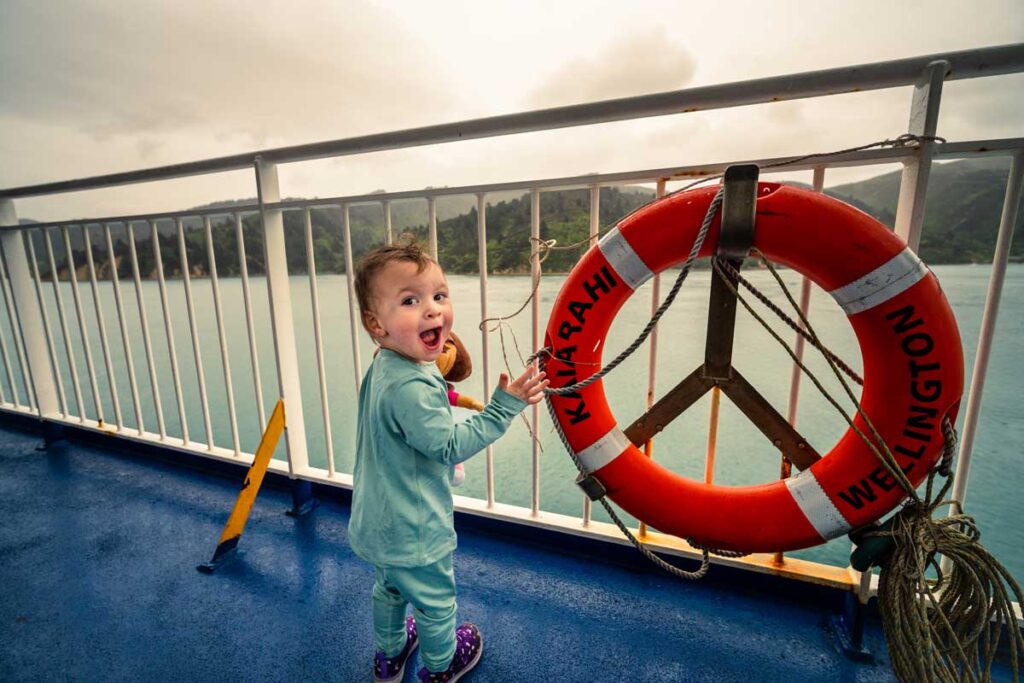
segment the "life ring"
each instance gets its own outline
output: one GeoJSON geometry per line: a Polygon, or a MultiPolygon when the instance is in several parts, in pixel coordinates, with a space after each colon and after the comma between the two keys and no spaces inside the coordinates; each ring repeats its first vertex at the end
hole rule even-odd
{"type": "MultiPolygon", "coordinates": [[[[768,259],[797,270],[830,293],[847,314],[862,350],[864,383],[859,403],[915,487],[935,465],[943,450],[942,418],[956,419],[963,387],[963,359],[957,322],[935,276],[896,235],[864,212],[821,194],[774,183],[758,184],[754,244],[768,259]]],[[[629,442],[610,411],[601,380],[571,394],[549,396],[556,420],[585,468],[603,484],[610,498],[628,512],[658,530],[716,548],[754,552],[791,550],[819,544],[872,522],[894,508],[905,495],[854,430],[848,429],[828,454],[794,477],[752,486],[709,485],[672,473],[629,442]]],[[[552,351],[545,365],[553,386],[570,386],[600,369],[604,341],[616,313],[633,292],[653,275],[684,261],[717,189],[695,189],[662,199],[630,215],[585,254],[568,276],[553,306],[544,342],[552,351]]],[[[712,256],[718,242],[720,219],[717,215],[699,252],[702,257],[712,256]]],[[[859,415],[854,422],[866,434],[865,424],[859,415]]]]}

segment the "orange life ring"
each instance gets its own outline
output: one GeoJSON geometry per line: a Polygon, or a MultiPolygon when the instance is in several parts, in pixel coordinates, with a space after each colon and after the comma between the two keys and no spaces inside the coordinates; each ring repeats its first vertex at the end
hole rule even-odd
{"type": "MultiPolygon", "coordinates": [[[[915,486],[934,466],[943,449],[942,419],[955,420],[963,388],[963,359],[958,329],[951,309],[934,275],[896,235],[865,213],[825,195],[774,183],[758,184],[754,244],[767,258],[795,269],[829,292],[846,312],[862,351],[864,383],[860,404],[915,486]]],[[[619,506],[656,529],[716,548],[760,552],[797,549],[819,544],[878,519],[902,501],[903,492],[852,428],[847,430],[831,451],[807,469],[788,479],[751,486],[708,485],[677,475],[647,457],[625,437],[610,410],[600,380],[570,395],[548,397],[571,448],[619,506]]],[[[632,292],[656,273],[684,261],[717,188],[704,188],[667,197],[629,216],[586,253],[567,278],[552,309],[545,340],[553,354],[545,365],[554,387],[580,382],[600,368],[604,341],[613,318],[632,292]]],[[[716,216],[699,255],[712,256],[718,241],[720,219],[716,216]]],[[[854,421],[866,433],[861,416],[854,421]]]]}

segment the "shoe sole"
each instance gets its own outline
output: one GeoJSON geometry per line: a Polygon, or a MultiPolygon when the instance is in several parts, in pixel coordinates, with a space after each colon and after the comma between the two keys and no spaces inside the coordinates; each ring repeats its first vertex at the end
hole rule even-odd
{"type": "Polygon", "coordinates": [[[459,680],[473,669],[478,663],[482,655],[483,647],[483,637],[480,633],[480,646],[474,658],[469,662],[465,668],[452,678],[450,683],[454,683],[459,680]]]}
{"type": "Polygon", "coordinates": [[[419,643],[418,638],[410,650],[405,662],[394,677],[385,679],[379,678],[374,674],[374,683],[395,683],[402,680],[404,676],[405,667],[418,647],[419,643]]]}

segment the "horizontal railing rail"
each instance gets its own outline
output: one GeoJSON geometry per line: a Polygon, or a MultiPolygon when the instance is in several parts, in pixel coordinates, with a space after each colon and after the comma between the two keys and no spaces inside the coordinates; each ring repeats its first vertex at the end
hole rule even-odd
{"type": "MultiPolygon", "coordinates": [[[[535,189],[550,191],[585,188],[595,184],[605,187],[633,183],[655,183],[661,180],[696,180],[721,174],[731,165],[754,164],[762,168],[762,173],[788,173],[824,167],[829,169],[900,163],[915,158],[919,150],[913,145],[894,147],[829,154],[827,160],[817,156],[811,159],[800,160],[802,155],[750,159],[618,172],[555,177],[530,180],[429,188],[414,190],[376,192],[305,199],[288,199],[262,205],[267,209],[318,209],[350,205],[370,204],[409,199],[422,199],[516,191],[527,193],[535,189]]],[[[261,211],[260,203],[252,203],[227,207],[194,208],[180,211],[75,218],[18,225],[0,225],[0,231],[58,227],[66,225],[98,225],[104,223],[117,223],[255,214],[261,211]]],[[[986,156],[1010,156],[1024,149],[1024,138],[993,139],[943,142],[934,146],[933,160],[950,160],[986,156]]]]}
{"type": "Polygon", "coordinates": [[[979,49],[937,54],[767,78],[574,105],[317,143],[285,147],[136,171],[0,190],[0,197],[18,198],[99,188],[250,168],[256,155],[269,163],[288,163],[530,132],[642,118],[889,88],[916,84],[926,66],[943,61],[943,80],[956,80],[1024,72],[1024,43],[979,49]]]}
{"type": "MultiPolygon", "coordinates": [[[[992,276],[968,400],[956,487],[962,498],[970,466],[970,456],[1020,192],[1024,137],[944,142],[937,134],[938,109],[944,81],[1024,72],[1024,43],[920,57],[584,104],[250,153],[136,171],[0,190],[0,280],[3,284],[3,312],[13,334],[0,334],[0,409],[13,410],[232,461],[252,458],[240,443],[241,419],[262,426],[265,400],[257,329],[270,330],[277,384],[271,393],[285,397],[288,417],[287,460],[275,460],[270,467],[298,479],[351,487],[351,475],[336,463],[339,441],[333,433],[327,349],[311,211],[340,212],[353,386],[357,394],[363,363],[352,279],[353,249],[349,211],[363,204],[380,204],[385,242],[393,239],[392,206],[402,200],[423,200],[430,249],[437,255],[437,200],[456,195],[476,196],[480,314],[486,319],[490,302],[487,260],[487,195],[521,191],[530,204],[529,233],[540,239],[542,194],[580,188],[590,190],[590,242],[600,231],[601,189],[630,183],[656,184],[658,197],[666,192],[666,183],[709,178],[735,163],[756,163],[767,173],[813,171],[813,189],[822,191],[828,169],[899,163],[903,168],[895,231],[914,249],[919,243],[931,161],[983,155],[1012,157],[992,276]],[[624,120],[893,87],[913,86],[908,130],[913,142],[887,145],[832,154],[808,154],[618,172],[306,199],[280,199],[276,164],[624,120]],[[248,168],[255,169],[257,201],[247,205],[18,224],[13,200],[248,168]],[[283,217],[288,212],[302,213],[302,241],[306,256],[316,388],[301,385],[283,217]],[[233,231],[244,314],[235,330],[225,322],[226,296],[220,285],[216,236],[233,231]],[[265,324],[250,287],[245,220],[257,216],[267,290],[265,324]],[[241,414],[229,341],[232,333],[245,337],[253,393],[251,415],[241,414]],[[304,408],[317,407],[323,423],[325,466],[309,464],[304,408]],[[209,380],[225,397],[224,414],[212,415],[206,366],[216,364],[224,381],[209,380]],[[143,276],[135,228],[145,225],[151,242],[153,269],[143,276]],[[201,229],[205,260],[189,265],[188,235],[201,229]],[[122,411],[117,375],[126,372],[131,411],[122,411]],[[141,337],[145,370],[134,367],[133,334],[141,337]],[[117,254],[111,228],[126,233],[129,252],[117,254]],[[155,420],[150,422],[140,401],[148,381],[155,420]],[[175,331],[174,306],[186,309],[188,330],[175,331]],[[180,284],[170,286],[165,267],[171,259],[178,264],[180,284]],[[120,282],[118,258],[128,258],[132,277],[120,282]],[[192,280],[201,274],[211,282],[208,298],[192,280]],[[77,262],[72,236],[84,246],[85,263],[77,262]],[[173,236],[157,239],[159,225],[173,226],[173,236]],[[156,280],[157,291],[146,292],[145,280],[156,280]],[[65,298],[73,301],[74,312],[65,311],[65,298]],[[63,252],[55,258],[54,238],[63,252]],[[66,287],[58,273],[67,269],[66,287]]],[[[486,456],[486,497],[457,497],[458,508],[472,513],[621,542],[614,527],[591,519],[590,501],[584,498],[580,517],[543,510],[539,456],[536,439],[531,452],[530,506],[502,504],[495,494],[495,468],[490,447],[486,456]]],[[[850,587],[862,578],[847,567],[829,567],[778,556],[715,560],[850,587]]],[[[641,536],[670,552],[695,556],[689,545],[640,527],[641,536]]],[[[484,393],[490,392],[491,338],[485,328],[480,339],[484,393]]],[[[530,307],[532,348],[537,348],[542,334],[538,297],[530,307]]],[[[649,406],[657,384],[655,335],[651,344],[647,385],[649,406]]],[[[795,423],[800,381],[794,373],[789,393],[789,420],[795,423]]],[[[717,412],[711,420],[706,472],[711,475],[717,412]]],[[[542,269],[536,258],[520,265],[539,278],[542,269]]],[[[653,278],[652,307],[660,300],[659,278],[653,278]]],[[[541,425],[540,413],[529,414],[534,435],[541,425]]],[[[805,281],[801,307],[807,312],[810,285],[805,281]]]]}

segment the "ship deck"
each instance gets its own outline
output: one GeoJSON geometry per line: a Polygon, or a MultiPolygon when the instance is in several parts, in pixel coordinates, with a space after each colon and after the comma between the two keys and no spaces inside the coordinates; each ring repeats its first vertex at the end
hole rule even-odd
{"type": "MultiPolygon", "coordinates": [[[[146,456],[78,442],[61,442],[45,451],[40,434],[0,422],[0,511],[0,681],[238,680],[247,681],[319,680],[351,681],[370,680],[371,634],[369,599],[373,571],[353,554],[346,541],[348,508],[344,500],[327,500],[312,514],[298,520],[282,513],[292,502],[288,490],[264,484],[240,543],[241,555],[211,576],[196,572],[196,565],[209,559],[238,491],[240,478],[183,467],[146,456]]],[[[485,636],[485,656],[469,680],[479,681],[891,681],[878,620],[869,617],[866,642],[876,655],[874,663],[857,663],[840,654],[826,621],[841,609],[840,593],[781,579],[743,580],[751,574],[713,565],[709,578],[696,582],[680,581],[621,552],[560,551],[549,542],[520,538],[459,518],[460,546],[455,558],[461,618],[478,623],[485,636]]]]}

